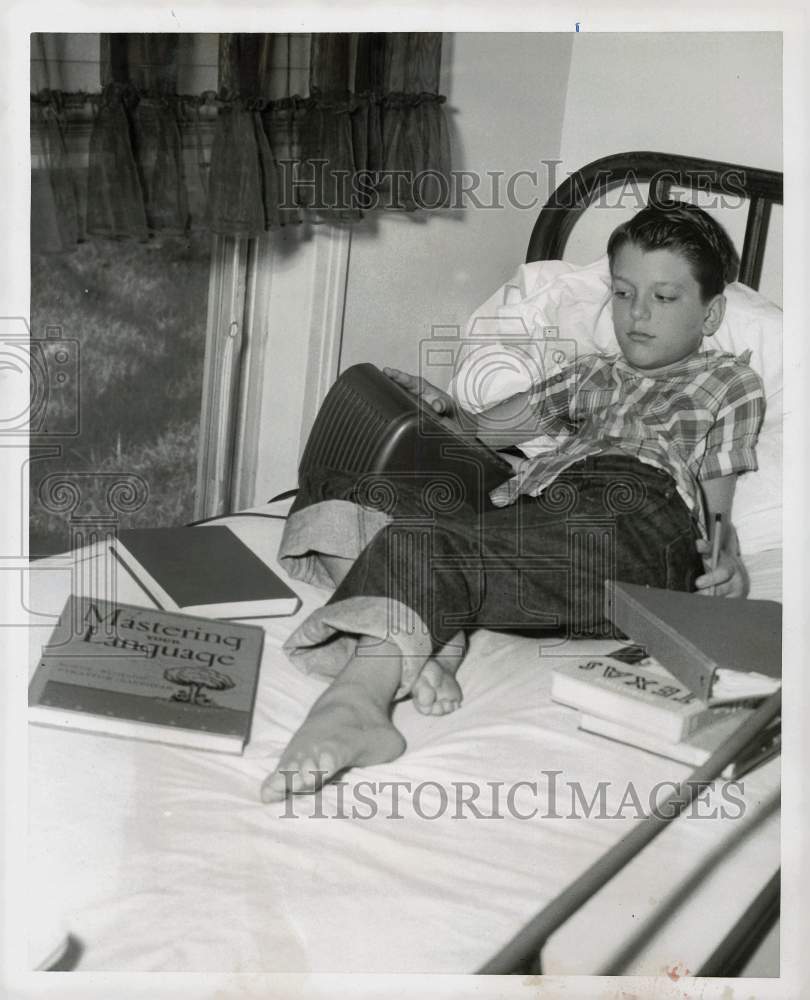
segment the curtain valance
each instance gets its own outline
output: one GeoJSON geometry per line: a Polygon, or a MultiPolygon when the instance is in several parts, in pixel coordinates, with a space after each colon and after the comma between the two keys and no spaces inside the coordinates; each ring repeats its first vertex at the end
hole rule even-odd
{"type": "MultiPolygon", "coordinates": [[[[449,200],[450,148],[443,96],[439,94],[441,35],[436,33],[305,34],[220,34],[217,91],[192,95],[178,94],[178,68],[183,36],[162,34],[106,34],[100,41],[100,93],[70,93],[52,85],[32,93],[32,130],[45,170],[33,187],[40,204],[32,212],[32,244],[35,249],[67,249],[85,236],[144,239],[154,234],[180,235],[192,225],[203,226],[220,235],[251,237],[307,218],[313,221],[350,221],[376,209],[409,211],[444,207],[449,200]],[[92,108],[86,159],[86,185],[66,142],[71,120],[81,106],[92,108]]],[[[60,36],[32,36],[32,44],[44,62],[54,53],[60,36]]]]}

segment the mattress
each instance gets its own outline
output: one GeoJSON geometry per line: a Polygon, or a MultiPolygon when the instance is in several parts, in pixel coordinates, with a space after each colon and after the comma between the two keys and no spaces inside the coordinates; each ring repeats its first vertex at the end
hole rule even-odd
{"type": "MultiPolygon", "coordinates": [[[[630,829],[658,786],[687,777],[690,768],[577,730],[577,713],[549,701],[551,670],[562,658],[592,651],[594,644],[545,642],[481,630],[474,635],[459,677],[465,695],[462,709],[447,718],[424,717],[407,702],[395,705],[393,719],[407,740],[407,752],[393,763],[348,771],[340,784],[278,804],[262,805],[258,787],[325,684],[292,668],[281,652],[282,643],[305,614],[324,600],[324,592],[296,583],[303,605],[296,617],[263,620],[267,634],[251,740],[242,757],[29,726],[29,807],[25,915],[33,965],[43,926],[63,926],[83,944],[79,971],[238,973],[299,972],[468,973],[482,965],[530,918],[630,829]]],[[[679,819],[549,940],[542,955],[545,974],[686,975],[698,967],[779,866],[779,759],[748,774],[734,790],[718,784],[692,813],[679,819]]],[[[56,558],[38,563],[31,575],[31,669],[71,587],[95,577],[104,550],[89,547],[78,562],[56,558]]],[[[282,521],[238,516],[224,522],[273,566],[282,521]]],[[[778,597],[781,574],[777,551],[748,559],[755,597],[778,597]]],[[[119,578],[118,599],[148,604],[132,579],[119,578]]]]}

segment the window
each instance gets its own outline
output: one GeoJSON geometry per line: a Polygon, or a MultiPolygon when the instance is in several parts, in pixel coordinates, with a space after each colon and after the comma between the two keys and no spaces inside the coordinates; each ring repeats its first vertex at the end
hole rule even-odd
{"type": "Polygon", "coordinates": [[[78,244],[72,253],[31,253],[31,328],[34,377],[45,378],[50,398],[32,414],[29,541],[32,558],[71,548],[71,526],[112,519],[120,526],[178,524],[194,516],[211,249],[211,234],[197,233],[184,240],[142,243],[135,241],[89,241],[78,244]]]}

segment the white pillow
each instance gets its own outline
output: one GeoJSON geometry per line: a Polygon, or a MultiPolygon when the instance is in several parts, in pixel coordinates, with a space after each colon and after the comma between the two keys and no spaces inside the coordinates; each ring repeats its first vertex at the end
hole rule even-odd
{"type": "MultiPolygon", "coordinates": [[[[585,268],[562,261],[543,261],[521,265],[515,275],[476,310],[466,326],[450,389],[463,407],[476,412],[529,387],[539,377],[572,360],[579,353],[618,353],[611,315],[609,266],[606,256],[585,268]]],[[[767,407],[757,447],[758,472],[740,475],[736,490],[733,515],[744,554],[781,546],[782,420],[782,310],[759,293],[739,283],[731,283],[725,290],[727,305],[724,319],[715,336],[706,341],[706,348],[738,354],[751,350],[750,365],[763,378],[767,407]]],[[[540,439],[527,449],[532,454],[543,450],[545,443],[540,439]]]]}

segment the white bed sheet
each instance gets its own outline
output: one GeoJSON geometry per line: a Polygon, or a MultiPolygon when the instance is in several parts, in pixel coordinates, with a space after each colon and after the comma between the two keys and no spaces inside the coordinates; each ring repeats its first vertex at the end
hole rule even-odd
{"type": "MultiPolygon", "coordinates": [[[[252,736],[243,758],[29,726],[29,930],[35,942],[44,923],[64,925],[83,942],[82,971],[275,972],[471,972],[481,965],[533,915],[632,826],[633,818],[549,818],[548,781],[540,771],[559,771],[557,813],[570,813],[569,782],[580,781],[587,798],[606,780],[608,812],[614,814],[631,779],[643,803],[655,782],[686,778],[689,768],[577,730],[576,713],[549,701],[550,671],[562,648],[541,649],[534,640],[479,631],[459,675],[465,694],[462,710],[447,718],[422,717],[406,702],[395,707],[394,720],[409,742],[407,752],[392,764],[347,773],[341,814],[338,788],[327,787],[320,798],[297,797],[290,806],[260,804],[257,788],[324,684],[296,671],[279,649],[300,618],[325,598],[322,592],[296,583],[304,603],[297,617],[265,620],[267,636],[252,736]],[[503,782],[501,818],[478,818],[465,806],[460,817],[451,803],[459,782],[503,782]],[[504,796],[520,782],[538,782],[538,792],[522,785],[513,801],[518,810],[541,813],[527,820],[507,813],[504,796]],[[395,811],[390,787],[371,795],[362,782],[410,782],[395,811]],[[351,818],[352,805],[364,816],[377,807],[373,818],[351,818]]],[[[560,974],[611,971],[648,975],[694,971],[779,865],[778,759],[744,778],[744,817],[681,818],[547,943],[543,971],[560,974]]],[[[71,571],[54,559],[34,564],[30,605],[38,615],[57,615],[71,586],[71,571]]],[[[236,517],[230,526],[272,565],[282,522],[236,517]]],[[[755,596],[778,597],[779,554],[765,552],[750,560],[755,596]]],[[[41,618],[31,632],[31,668],[53,622],[41,618]]],[[[118,598],[146,604],[133,581],[121,578],[118,598]]],[[[92,579],[93,550],[80,563],[81,579],[92,579]]],[[[491,800],[481,798],[480,811],[492,813],[491,800]]]]}

